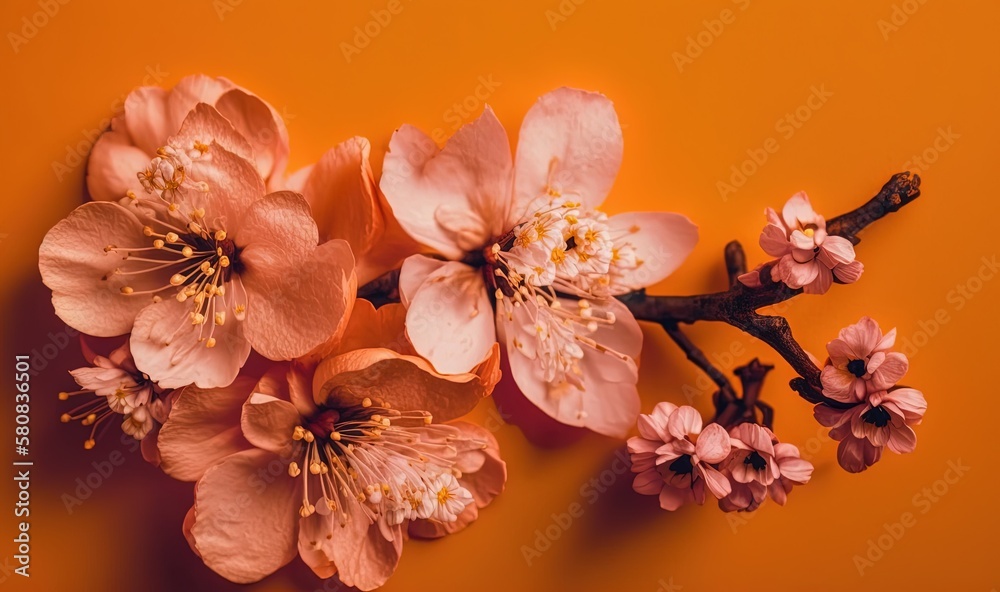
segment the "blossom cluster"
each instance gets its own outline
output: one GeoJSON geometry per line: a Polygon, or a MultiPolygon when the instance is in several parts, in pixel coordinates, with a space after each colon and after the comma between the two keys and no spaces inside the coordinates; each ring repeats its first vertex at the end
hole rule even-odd
{"type": "MultiPolygon", "coordinates": [[[[318,576],[366,590],[384,585],[398,565],[404,539],[445,537],[469,527],[504,489],[508,471],[492,432],[463,418],[504,379],[507,390],[552,423],[628,439],[636,492],[657,496],[668,511],[714,496],[725,511],[753,511],[768,497],[783,505],[793,486],[808,482],[814,468],[752,413],[704,424],[697,410],[664,402],[643,415],[637,386],[644,334],[623,297],[659,283],[681,265],[697,244],[698,228],[682,214],[659,212],[606,213],[602,208],[622,164],[624,136],[612,102],[601,94],[562,87],[541,97],[523,118],[514,152],[505,129],[489,106],[442,145],[408,124],[393,133],[376,179],[370,142],[359,135],[335,145],[314,163],[290,174],[288,133],[279,114],[261,98],[223,78],[190,75],[172,89],[136,88],[94,147],[87,169],[88,200],[50,230],[39,248],[39,269],[58,317],[81,333],[86,366],[70,372],[80,389],[59,394],[62,400],[82,401],[60,417],[90,428],[83,447],[93,449],[105,429],[116,424],[141,443],[144,458],[175,479],[194,483],[194,502],[180,530],[206,566],[235,583],[255,582],[299,558],[318,576]],[[90,338],[117,338],[119,345],[102,356],[90,338]],[[240,513],[228,511],[235,495],[243,500],[240,513]]],[[[868,318],[831,341],[816,416],[841,443],[840,464],[857,472],[877,461],[883,447],[908,453],[926,405],[920,392],[896,385],[908,362],[868,318]]],[[[850,240],[831,234],[804,194],[795,194],[779,215],[769,208],[760,246],[778,260],[740,277],[744,291],[763,290],[762,271],[793,289],[818,294],[862,275],[850,240]]]]}

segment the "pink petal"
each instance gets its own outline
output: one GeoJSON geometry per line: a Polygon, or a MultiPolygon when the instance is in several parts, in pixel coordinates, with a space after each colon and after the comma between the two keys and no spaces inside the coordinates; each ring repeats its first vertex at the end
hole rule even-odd
{"type": "Polygon", "coordinates": [[[400,526],[393,527],[395,534],[392,541],[386,540],[376,526],[372,525],[357,503],[349,503],[347,509],[349,513],[345,526],[336,528],[330,545],[340,580],[348,586],[354,586],[362,590],[372,590],[384,584],[395,570],[402,548],[403,537],[400,526]]]}
{"type": "Polygon", "coordinates": [[[797,483],[802,484],[807,483],[810,479],[814,469],[813,465],[807,461],[800,458],[788,458],[781,461],[780,466],[781,476],[797,483]]]}
{"type": "Polygon", "coordinates": [[[424,283],[430,275],[445,266],[448,262],[422,255],[412,255],[404,260],[400,269],[399,282],[399,291],[402,304],[408,307],[417,291],[424,283]]]}
{"type": "Polygon", "coordinates": [[[869,356],[874,350],[876,346],[882,339],[882,333],[877,323],[869,317],[865,316],[860,319],[857,323],[849,326],[841,330],[840,337],[850,348],[854,355],[854,359],[863,359],[869,356]]]}
{"type": "Polygon", "coordinates": [[[310,204],[313,217],[319,228],[320,242],[336,238],[347,240],[355,254],[363,254],[371,247],[374,240],[383,229],[384,221],[378,208],[375,182],[369,159],[371,147],[367,139],[360,137],[354,137],[328,150],[312,168],[301,192],[310,204]]]}
{"type": "Polygon", "coordinates": [[[326,359],[317,367],[313,380],[314,402],[318,405],[333,403],[341,406],[360,405],[366,397],[375,402],[389,402],[392,408],[409,411],[426,411],[432,414],[434,421],[441,422],[452,420],[471,411],[480,400],[489,394],[493,386],[491,378],[469,373],[449,375],[438,374],[425,359],[401,355],[387,349],[373,348],[344,353],[326,359]]]}
{"type": "Polygon", "coordinates": [[[908,422],[913,422],[921,419],[926,411],[927,403],[922,392],[912,388],[898,388],[888,393],[886,400],[895,403],[902,413],[908,422]]]}
{"type": "Polygon", "coordinates": [[[817,272],[816,278],[811,282],[803,287],[804,293],[811,294],[825,294],[830,288],[833,282],[833,275],[831,270],[822,265],[815,265],[817,272]]]}
{"type": "Polygon", "coordinates": [[[278,178],[284,174],[289,152],[288,135],[284,123],[279,115],[266,103],[249,92],[236,88],[223,93],[215,103],[215,107],[224,117],[230,121],[238,133],[248,140],[252,147],[257,169],[264,179],[278,178]]]}
{"type": "Polygon", "coordinates": [[[471,493],[478,508],[484,508],[503,492],[507,478],[507,466],[500,456],[499,445],[495,437],[490,431],[478,425],[462,421],[458,421],[448,424],[460,430],[462,440],[455,441],[466,445],[458,451],[457,459],[462,475],[459,479],[460,484],[471,493]],[[473,469],[468,466],[469,457],[477,457],[478,468],[473,469]]]}
{"type": "Polygon", "coordinates": [[[170,90],[166,99],[167,124],[168,135],[175,133],[188,113],[199,103],[215,104],[221,95],[228,90],[234,87],[233,82],[221,77],[211,77],[199,74],[184,77],[170,90]]]}
{"type": "Polygon", "coordinates": [[[859,280],[863,272],[864,267],[860,261],[856,260],[846,265],[839,265],[832,270],[837,279],[846,284],[854,283],[859,280]]]}
{"type": "Polygon", "coordinates": [[[803,250],[812,250],[815,246],[815,239],[806,235],[800,230],[796,229],[791,232],[788,241],[795,248],[803,250]]]}
{"type": "MultiPolygon", "coordinates": [[[[171,145],[187,150],[193,150],[195,143],[199,143],[210,146],[213,142],[226,151],[252,164],[254,160],[254,153],[253,148],[246,138],[234,127],[232,123],[214,107],[200,102],[186,115],[179,130],[170,140],[171,145]]],[[[261,176],[260,171],[254,170],[254,174],[261,176]]]]}
{"type": "Polygon", "coordinates": [[[336,574],[337,569],[332,557],[333,553],[331,540],[326,538],[328,534],[334,531],[334,517],[328,514],[324,515],[317,512],[299,520],[298,553],[303,562],[320,578],[326,579],[336,574]]]}
{"type": "Polygon", "coordinates": [[[668,421],[668,431],[674,438],[681,439],[685,438],[688,434],[699,434],[702,430],[702,418],[699,412],[690,406],[682,406],[675,410],[671,415],[668,421]]]}
{"type": "Polygon", "coordinates": [[[149,239],[143,235],[143,223],[126,208],[113,203],[95,202],[80,206],[47,233],[39,249],[39,269],[43,281],[52,291],[52,299],[56,314],[74,329],[93,336],[106,338],[130,332],[137,313],[152,302],[150,295],[125,295],[120,291],[123,286],[131,286],[136,292],[166,285],[169,273],[162,277],[155,274],[127,275],[113,273],[118,268],[125,272],[146,268],[148,264],[133,264],[125,261],[122,252],[104,252],[107,246],[137,246],[148,244],[149,239]]]}
{"type": "Polygon", "coordinates": [[[793,229],[811,224],[815,224],[825,230],[825,221],[812,208],[809,198],[805,192],[798,192],[791,197],[785,204],[782,211],[782,218],[788,228],[793,229]]]}
{"type": "Polygon", "coordinates": [[[769,224],[764,227],[759,239],[759,243],[762,249],[769,255],[773,257],[781,257],[789,253],[791,249],[786,231],[783,227],[775,224],[769,224]]]}
{"type": "Polygon", "coordinates": [[[612,102],[604,95],[563,87],[548,93],[540,98],[525,116],[519,134],[515,168],[515,204],[512,220],[520,220],[529,205],[539,197],[548,197],[550,190],[578,200],[586,207],[597,207],[602,203],[612,186],[622,161],[623,145],[621,128],[612,102]]]}
{"type": "Polygon", "coordinates": [[[496,341],[492,306],[479,271],[462,263],[448,262],[429,275],[426,280],[410,298],[406,319],[406,333],[416,351],[429,360],[438,371],[445,373],[459,373],[468,371],[484,359],[496,341]]]}
{"type": "Polygon", "coordinates": [[[346,326],[350,310],[356,291],[356,277],[353,270],[353,257],[346,242],[338,240],[328,242],[316,247],[317,230],[309,214],[309,208],[301,196],[288,192],[277,192],[257,201],[243,220],[237,243],[245,246],[240,258],[245,268],[240,277],[248,297],[247,314],[245,322],[247,338],[258,352],[271,359],[289,359],[302,356],[336,339],[346,326]]]}
{"type": "Polygon", "coordinates": [[[700,465],[699,469],[703,477],[707,487],[715,497],[720,499],[729,495],[732,490],[730,483],[727,477],[717,470],[705,465],[700,465]]]}
{"type": "Polygon", "coordinates": [[[835,400],[846,403],[852,403],[859,400],[855,394],[855,384],[859,379],[854,376],[850,371],[843,370],[831,365],[828,365],[823,368],[821,375],[821,380],[823,388],[823,394],[828,397],[835,400]]]}
{"type": "Polygon", "coordinates": [[[629,244],[635,248],[639,263],[636,269],[624,270],[621,278],[616,281],[614,287],[621,293],[653,285],[663,280],[681,265],[694,248],[698,239],[698,228],[684,215],[662,212],[632,212],[613,216],[607,222],[616,248],[629,244]]]}
{"type": "Polygon", "coordinates": [[[916,446],[916,434],[912,428],[904,424],[889,430],[889,437],[886,446],[892,451],[898,454],[904,454],[912,452],[916,446]]]}
{"type": "Polygon", "coordinates": [[[840,442],[837,453],[838,459],[838,463],[847,471],[853,473],[865,471],[871,464],[867,461],[872,457],[868,449],[873,447],[864,439],[849,437],[840,442]]]}
{"type": "Polygon", "coordinates": [[[686,502],[695,502],[691,489],[683,489],[665,486],[661,490],[659,496],[660,507],[665,510],[674,511],[681,507],[686,502]]]}
{"type": "Polygon", "coordinates": [[[779,262],[776,268],[778,274],[781,280],[791,288],[796,289],[801,288],[814,281],[818,275],[819,271],[819,265],[814,261],[803,263],[796,262],[791,256],[784,256],[779,262]]]}
{"type": "Polygon", "coordinates": [[[178,388],[191,384],[204,388],[224,387],[233,382],[249,355],[250,343],[244,335],[244,323],[232,321],[220,326],[208,319],[205,324],[196,325],[191,322],[192,302],[178,302],[175,298],[169,297],[162,301],[148,306],[136,317],[130,340],[130,346],[137,365],[163,388],[178,388]],[[211,348],[206,346],[209,335],[218,342],[211,348]]]}
{"type": "Polygon", "coordinates": [[[206,471],[197,486],[195,498],[195,520],[190,532],[198,553],[207,566],[232,582],[249,583],[260,580],[291,561],[297,553],[298,519],[297,507],[301,503],[297,480],[279,478],[262,488],[251,489],[251,484],[259,471],[266,470],[270,462],[279,460],[277,456],[261,450],[249,450],[234,455],[206,471]]]}
{"type": "Polygon", "coordinates": [[[113,128],[100,136],[94,145],[87,161],[87,189],[93,201],[117,201],[126,196],[127,191],[131,190],[137,195],[143,195],[144,191],[136,175],[148,166],[152,157],[141,149],[133,145],[127,132],[121,129],[125,124],[118,118],[112,121],[113,128]]]}
{"type": "MultiPolygon", "coordinates": [[[[703,462],[712,463],[720,462],[728,456],[731,450],[730,436],[722,426],[716,423],[709,423],[703,430],[698,437],[696,445],[696,454],[703,462]]],[[[767,446],[770,447],[769,441],[767,446]]]]}
{"type": "Polygon", "coordinates": [[[847,265],[855,260],[855,251],[853,245],[848,239],[838,236],[829,236],[824,240],[820,246],[820,252],[817,257],[828,267],[832,269],[838,265],[847,265]]]}
{"type": "Polygon", "coordinates": [[[662,478],[657,470],[652,469],[643,472],[636,475],[633,481],[633,490],[637,493],[644,495],[655,495],[659,494],[664,485],[662,478]]]}
{"type": "Polygon", "coordinates": [[[504,227],[510,202],[512,169],[509,143],[505,131],[490,108],[486,107],[482,115],[472,122],[461,127],[440,151],[428,135],[407,124],[393,134],[384,163],[380,186],[401,226],[414,238],[452,260],[460,259],[467,251],[488,247],[487,242],[511,227],[504,227]]]}
{"type": "MultiPolygon", "coordinates": [[[[631,315],[619,317],[613,328],[600,329],[592,336],[596,341],[628,356],[623,358],[585,346],[580,366],[584,391],[559,376],[554,382],[545,381],[543,368],[534,356],[534,343],[538,339],[532,328],[534,315],[543,314],[535,310],[537,303],[530,301],[515,309],[511,320],[503,310],[497,311],[497,324],[506,343],[511,373],[517,385],[526,398],[551,417],[566,425],[582,427],[613,437],[623,437],[635,423],[639,410],[639,398],[635,385],[638,379],[638,369],[630,356],[641,348],[641,331],[631,315]]],[[[623,305],[614,300],[611,308],[623,305]]]]}
{"type": "Polygon", "coordinates": [[[786,243],[787,241],[787,233],[785,223],[779,214],[772,208],[766,206],[765,211],[765,217],[768,224],[776,226],[782,230],[786,243]]]}
{"type": "Polygon", "coordinates": [[[176,131],[177,127],[172,127],[172,122],[169,117],[166,102],[168,91],[162,88],[154,86],[148,86],[135,89],[127,96],[124,104],[125,120],[129,134],[133,142],[146,154],[154,154],[158,147],[163,146],[167,138],[176,131]]]}
{"type": "Polygon", "coordinates": [[[197,481],[208,468],[218,463],[225,457],[250,448],[240,429],[240,418],[243,404],[252,393],[256,380],[246,377],[241,377],[228,387],[215,389],[185,388],[175,399],[169,416],[160,431],[158,442],[161,458],[161,467],[169,476],[182,481],[197,481]]]}
{"type": "Polygon", "coordinates": [[[760,278],[760,267],[738,276],[738,281],[749,288],[759,288],[762,284],[760,278]]]}
{"type": "Polygon", "coordinates": [[[897,352],[891,352],[886,354],[883,362],[873,373],[871,378],[874,388],[878,390],[885,390],[899,382],[908,370],[908,359],[904,354],[897,352]]]}
{"type": "Polygon", "coordinates": [[[850,414],[849,410],[842,410],[833,408],[823,404],[819,404],[814,407],[814,416],[821,425],[827,427],[835,427],[841,425],[850,418],[850,414]]]}
{"type": "Polygon", "coordinates": [[[875,347],[875,351],[888,351],[894,346],[897,334],[896,327],[885,333],[885,334],[875,347]]]}
{"type": "Polygon", "coordinates": [[[302,424],[302,418],[294,405],[288,401],[279,399],[269,395],[254,392],[242,407],[241,428],[245,438],[255,447],[275,453],[282,457],[291,457],[292,449],[291,435],[295,427],[302,424]]]}

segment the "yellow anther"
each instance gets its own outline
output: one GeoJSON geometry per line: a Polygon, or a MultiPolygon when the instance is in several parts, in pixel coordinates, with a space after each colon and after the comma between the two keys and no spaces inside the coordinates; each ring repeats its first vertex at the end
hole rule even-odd
{"type": "Polygon", "coordinates": [[[206,348],[213,348],[217,345],[217,340],[213,337],[211,337],[206,340],[205,344],[206,348]]]}
{"type": "Polygon", "coordinates": [[[309,467],[309,472],[314,475],[317,475],[321,473],[321,466],[319,462],[312,462],[309,467]]]}
{"type": "Polygon", "coordinates": [[[154,232],[151,226],[145,226],[144,225],[143,230],[144,235],[148,237],[153,235],[154,232]]]}
{"type": "Polygon", "coordinates": [[[170,277],[169,283],[174,286],[178,286],[184,283],[186,277],[180,274],[175,274],[170,277]]]}
{"type": "Polygon", "coordinates": [[[172,232],[168,232],[165,236],[166,242],[169,243],[175,243],[179,240],[179,236],[176,233],[172,232]]]}
{"type": "Polygon", "coordinates": [[[305,432],[303,426],[296,426],[293,430],[292,439],[297,441],[303,439],[305,432]]]}
{"type": "Polygon", "coordinates": [[[96,444],[95,440],[93,439],[86,439],[84,443],[84,448],[87,450],[93,449],[96,444]]]}
{"type": "Polygon", "coordinates": [[[163,248],[165,243],[162,239],[157,239],[153,241],[153,244],[154,248],[158,249],[162,249],[163,248]]]}
{"type": "Polygon", "coordinates": [[[365,408],[371,407],[372,406],[372,402],[370,398],[366,397],[365,397],[362,402],[362,406],[365,408]]]}
{"type": "Polygon", "coordinates": [[[186,246],[181,250],[181,254],[186,258],[190,258],[193,254],[193,250],[190,246],[186,246]]]}
{"type": "Polygon", "coordinates": [[[137,200],[138,198],[136,194],[131,190],[126,191],[126,197],[133,201],[137,200]]]}
{"type": "Polygon", "coordinates": [[[117,248],[113,245],[108,245],[104,248],[104,252],[110,252],[116,249],[117,248]]]}
{"type": "Polygon", "coordinates": [[[196,325],[200,325],[205,322],[205,318],[203,314],[199,313],[191,313],[191,320],[192,324],[196,325]]]}
{"type": "Polygon", "coordinates": [[[227,268],[230,264],[230,259],[226,256],[222,256],[219,260],[219,265],[223,268],[227,268]]]}
{"type": "Polygon", "coordinates": [[[216,312],[214,320],[216,326],[220,326],[224,325],[226,316],[225,310],[220,312],[216,312]]]}
{"type": "Polygon", "coordinates": [[[67,423],[71,421],[71,416],[67,413],[63,413],[60,417],[60,421],[63,423],[67,423]]]}
{"type": "Polygon", "coordinates": [[[315,437],[313,433],[309,431],[305,431],[303,438],[306,442],[311,443],[315,440],[315,437]]]}
{"type": "Polygon", "coordinates": [[[60,392],[58,395],[59,400],[63,401],[68,400],[69,396],[70,395],[66,392],[60,392]]]}
{"type": "Polygon", "coordinates": [[[198,223],[194,222],[190,222],[188,225],[188,229],[195,234],[202,234],[202,228],[198,223]]]}
{"type": "Polygon", "coordinates": [[[341,439],[341,434],[335,431],[330,433],[329,438],[334,441],[340,441],[341,439]]]}
{"type": "Polygon", "coordinates": [[[133,293],[134,292],[133,288],[132,288],[128,286],[123,286],[119,289],[122,294],[129,295],[133,293]]]}
{"type": "Polygon", "coordinates": [[[288,467],[288,472],[289,476],[293,477],[293,478],[298,476],[301,474],[301,470],[296,462],[292,461],[288,467]]]}
{"type": "Polygon", "coordinates": [[[214,237],[216,241],[222,241],[226,239],[227,235],[226,231],[222,230],[219,230],[215,232],[214,237]]]}

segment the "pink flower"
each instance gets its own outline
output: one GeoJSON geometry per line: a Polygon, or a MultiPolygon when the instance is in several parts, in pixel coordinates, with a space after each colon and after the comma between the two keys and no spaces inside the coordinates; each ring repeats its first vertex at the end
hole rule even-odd
{"type": "Polygon", "coordinates": [[[320,244],[335,239],[345,239],[350,246],[355,258],[359,285],[364,285],[393,269],[397,269],[405,258],[423,249],[401,229],[375,180],[370,163],[370,142],[363,137],[355,137],[341,143],[327,151],[317,162],[296,172],[285,181],[283,188],[302,194],[310,205],[312,214],[318,225],[320,244]]]}
{"type": "Polygon", "coordinates": [[[851,403],[863,400],[867,392],[886,390],[896,384],[905,374],[908,368],[908,359],[904,354],[890,351],[895,342],[896,328],[883,335],[876,321],[865,315],[857,323],[841,330],[837,338],[826,344],[830,359],[821,374],[824,395],[840,402],[851,403]]]}
{"type": "Polygon", "coordinates": [[[245,583],[259,580],[299,556],[320,578],[337,574],[343,583],[368,591],[384,584],[395,570],[408,529],[413,536],[436,537],[467,527],[503,488],[507,473],[495,440],[485,429],[463,422],[440,424],[465,414],[490,391],[497,378],[498,351],[475,373],[447,376],[437,374],[424,359],[381,347],[386,337],[402,330],[402,306],[392,304],[377,310],[360,300],[361,317],[353,317],[344,339],[361,349],[339,350],[313,370],[296,362],[274,366],[256,385],[242,378],[228,388],[206,390],[188,386],[179,397],[160,437],[163,470],[178,479],[197,480],[194,506],[185,520],[184,531],[192,547],[206,565],[231,581],[245,583]],[[248,500],[234,512],[233,499],[248,500]]]}
{"type": "Polygon", "coordinates": [[[335,339],[345,326],[356,288],[352,254],[347,242],[335,239],[318,246],[318,231],[303,196],[287,191],[269,193],[252,160],[252,147],[216,109],[201,103],[186,118],[178,133],[138,175],[147,192],[116,202],[93,202],[82,205],[48,232],[39,250],[39,267],[44,283],[52,289],[55,310],[62,320],[79,331],[96,336],[113,336],[131,332],[131,349],[138,366],[163,388],[177,388],[193,383],[206,388],[227,385],[233,381],[252,348],[274,361],[306,355],[335,339]]]}
{"type": "Polygon", "coordinates": [[[631,455],[632,471],[637,474],[633,483],[633,489],[640,494],[658,495],[661,508],[672,511],[687,503],[704,504],[706,486],[715,497],[723,498],[731,493],[730,482],[714,465],[726,459],[731,450],[730,437],[721,425],[712,422],[702,430],[702,417],[693,407],[685,406],[681,407],[661,401],[650,415],[640,414],[638,420],[639,436],[628,439],[628,449],[631,455]]]}
{"type": "Polygon", "coordinates": [[[461,128],[440,151],[432,139],[412,126],[404,126],[393,134],[380,185],[402,227],[415,239],[438,252],[445,261],[418,255],[407,258],[402,267],[399,288],[407,308],[407,333],[417,351],[442,372],[463,372],[480,362],[497,340],[505,344],[513,376],[519,388],[532,402],[558,421],[615,436],[624,436],[639,412],[636,359],[641,348],[641,332],[628,309],[612,297],[662,280],[681,264],[697,242],[697,228],[683,216],[667,213],[630,213],[609,217],[597,210],[610,189],[622,160],[621,129],[611,101],[601,95],[562,87],[542,97],[525,116],[513,160],[507,134],[489,106],[477,120],[461,128]]]}
{"type": "Polygon", "coordinates": [[[283,177],[289,151],[287,131],[281,118],[273,108],[250,92],[237,86],[225,78],[212,78],[201,74],[182,78],[172,90],[151,86],[141,87],[132,91],[125,100],[123,113],[112,119],[111,129],[100,136],[93,148],[87,164],[87,187],[94,201],[118,201],[130,192],[141,196],[143,188],[136,178],[136,171],[142,170],[172,136],[178,133],[186,117],[200,103],[211,105],[220,113],[252,149],[252,161],[269,188],[283,177]]]}
{"type": "MultiPolygon", "coordinates": [[[[844,283],[853,283],[859,278],[863,270],[862,264],[856,260],[853,245],[846,238],[827,235],[825,219],[813,210],[808,197],[804,192],[798,192],[787,201],[780,216],[770,207],[765,212],[768,222],[760,237],[760,245],[765,252],[780,260],[770,269],[773,281],[780,280],[793,289],[802,288],[806,293],[821,294],[829,290],[834,277],[844,283]]],[[[743,282],[752,287],[752,277],[740,278],[743,282]]]]}
{"type": "Polygon", "coordinates": [[[784,504],[793,486],[809,482],[814,466],[801,458],[798,449],[793,445],[780,442],[770,429],[755,424],[743,423],[731,429],[733,450],[720,468],[730,479],[732,490],[730,494],[720,500],[720,508],[726,511],[755,511],[769,494],[780,506],[784,504]]]}
{"type": "Polygon", "coordinates": [[[830,437],[841,442],[838,448],[838,462],[848,472],[861,472],[879,460],[884,446],[898,454],[911,453],[916,447],[916,435],[912,427],[921,423],[927,404],[922,392],[911,388],[895,388],[888,391],[869,393],[864,401],[848,409],[835,409],[821,403],[814,408],[814,414],[821,425],[831,428],[830,437]]]}
{"type": "Polygon", "coordinates": [[[90,366],[69,371],[82,390],[59,393],[59,399],[64,401],[84,395],[88,400],[60,416],[63,423],[78,420],[85,426],[92,426],[89,437],[84,441],[84,447],[89,450],[95,446],[98,427],[115,417],[122,418],[121,428],[123,432],[142,442],[143,457],[150,462],[157,463],[156,442],[159,426],[165,421],[170,409],[173,392],[163,390],[144,373],[136,368],[127,340],[106,357],[96,354],[85,340],[81,338],[81,345],[85,359],[90,366]]]}

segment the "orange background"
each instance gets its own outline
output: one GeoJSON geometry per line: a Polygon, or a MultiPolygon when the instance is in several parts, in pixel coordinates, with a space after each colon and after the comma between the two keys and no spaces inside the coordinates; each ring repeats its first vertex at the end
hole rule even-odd
{"type": "MultiPolygon", "coordinates": [[[[866,231],[857,252],[867,271],[857,285],[836,287],[825,297],[798,297],[785,310],[802,345],[819,356],[838,329],[868,313],[916,346],[906,383],[923,389],[930,405],[915,454],[886,457],[868,473],[850,476],[836,465],[834,444],[822,435],[807,406],[787,389],[791,371],[769,350],[727,326],[699,324],[689,332],[725,369],[758,355],[777,366],[764,389],[783,440],[798,444],[817,467],[811,484],[795,490],[784,509],[770,503],[753,515],[734,518],[710,506],[660,512],[654,498],[631,494],[629,476],[618,477],[593,503],[588,483],[610,468],[621,443],[594,435],[565,448],[547,451],[530,446],[514,426],[496,431],[511,471],[507,491],[470,530],[441,542],[409,542],[388,589],[648,590],[787,589],[836,590],[934,589],[988,591],[1000,585],[996,560],[998,460],[993,411],[999,281],[973,279],[996,252],[998,201],[992,184],[1000,125],[996,112],[1000,67],[996,3],[901,0],[814,2],[739,0],[631,3],[597,0],[469,3],[402,0],[398,14],[349,62],[341,49],[387,0],[340,3],[209,0],[145,3],[68,1],[16,50],[10,42],[45,2],[9,0],[0,8],[3,154],[0,160],[3,340],[0,450],[12,454],[13,355],[42,348],[61,330],[37,273],[37,248],[45,232],[81,200],[84,168],[69,156],[112,111],[125,93],[156,72],[168,86],[190,72],[223,75],[253,90],[286,114],[294,168],[316,159],[327,147],[357,133],[372,138],[376,168],[393,129],[404,121],[447,136],[464,117],[451,106],[466,99],[478,114],[480,76],[499,83],[487,98],[513,136],[535,97],[562,84],[602,91],[614,100],[625,131],[625,161],[606,209],[680,210],[701,225],[701,242],[687,264],[654,291],[685,294],[725,288],[721,249],[733,237],[745,243],[752,263],[764,260],[756,242],[765,205],[779,207],[795,190],[808,190],[818,210],[830,217],[860,204],[922,153],[923,197],[866,231]],[[576,502],[584,511],[529,567],[521,549],[576,502]],[[916,521],[861,576],[854,560],[907,511],[916,521]],[[724,201],[717,185],[771,137],[779,148],[724,201]],[[950,461],[970,468],[933,503],[921,492],[946,476],[950,461]],[[799,111],[809,119],[794,129],[778,121],[807,103],[814,86],[833,94],[799,111]],[[734,364],[724,354],[732,349],[747,349],[734,364]],[[675,54],[699,54],[679,68],[675,54]],[[57,179],[53,162],[71,169],[57,179]]],[[[192,489],[157,472],[110,435],[92,452],[82,450],[80,427],[59,425],[56,393],[71,384],[65,372],[83,361],[71,346],[32,382],[32,587],[0,565],[5,584],[30,590],[213,590],[230,589],[189,551],[179,529],[192,489]],[[83,505],[68,514],[60,498],[117,449],[125,459],[83,505]]],[[[711,411],[706,383],[656,327],[648,329],[640,384],[645,412],[661,399],[683,402],[687,391],[700,411],[711,411]]],[[[325,590],[298,560],[253,590],[325,590]]],[[[0,478],[0,558],[12,555],[14,482],[0,478]]],[[[485,403],[476,415],[486,419],[493,405],[485,403]]]]}

